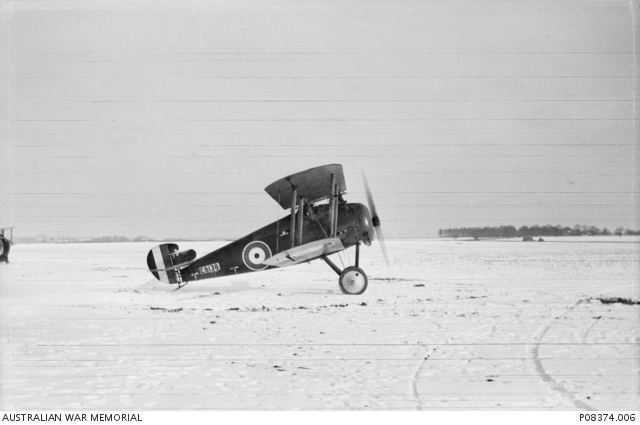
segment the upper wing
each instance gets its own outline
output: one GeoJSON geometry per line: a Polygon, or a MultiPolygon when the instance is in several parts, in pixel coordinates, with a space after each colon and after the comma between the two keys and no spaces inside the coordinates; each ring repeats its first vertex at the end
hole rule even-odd
{"type": "Polygon", "coordinates": [[[266,187],[265,190],[284,210],[290,208],[292,204],[291,199],[294,187],[297,189],[297,196],[306,198],[309,203],[330,197],[332,194],[331,182],[334,175],[335,179],[335,184],[338,188],[338,194],[346,193],[346,185],[342,167],[340,164],[329,164],[290,175],[275,182],[266,187]]]}

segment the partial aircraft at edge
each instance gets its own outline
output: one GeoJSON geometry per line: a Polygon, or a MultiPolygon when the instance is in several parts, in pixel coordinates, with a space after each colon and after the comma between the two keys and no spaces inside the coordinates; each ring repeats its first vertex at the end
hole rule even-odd
{"type": "Polygon", "coordinates": [[[8,257],[13,237],[13,231],[14,227],[7,227],[3,228],[0,228],[0,262],[10,263],[8,257]],[[10,230],[10,237],[6,238],[5,234],[5,230],[10,230]]]}
{"type": "Polygon", "coordinates": [[[176,243],[163,244],[153,248],[148,254],[147,263],[152,274],[161,282],[178,285],[178,290],[189,282],[295,265],[322,258],[339,276],[339,286],[344,294],[359,295],[365,292],[368,282],[366,274],[359,266],[360,243],[370,246],[373,240],[378,239],[387,262],[386,252],[384,248],[380,223],[366,179],[363,175],[369,207],[359,203],[347,203],[343,197],[346,187],[342,166],[337,163],[314,168],[288,176],[269,185],[264,190],[284,209],[290,209],[290,217],[285,217],[198,259],[195,250],[181,251],[176,243]],[[350,266],[341,271],[327,256],[355,246],[355,266],[350,266]],[[329,203],[315,204],[328,199],[329,203]]]}

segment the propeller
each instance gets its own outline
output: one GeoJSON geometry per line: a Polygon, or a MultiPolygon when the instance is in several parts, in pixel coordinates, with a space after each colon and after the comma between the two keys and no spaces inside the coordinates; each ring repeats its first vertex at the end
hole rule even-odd
{"type": "Polygon", "coordinates": [[[380,221],[370,188],[365,174],[362,172],[363,183],[364,183],[367,201],[372,218],[372,223],[375,229],[376,237],[379,242],[380,246],[387,268],[389,268],[389,261],[380,221]]]}

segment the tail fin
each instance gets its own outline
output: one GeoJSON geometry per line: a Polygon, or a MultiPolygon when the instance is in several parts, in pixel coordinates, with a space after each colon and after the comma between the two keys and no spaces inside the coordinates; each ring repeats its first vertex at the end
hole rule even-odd
{"type": "Polygon", "coordinates": [[[185,267],[194,262],[197,256],[194,250],[179,252],[179,248],[177,244],[162,244],[150,250],[147,257],[147,262],[149,269],[154,276],[163,283],[176,284],[182,283],[182,278],[179,269],[185,267]]]}

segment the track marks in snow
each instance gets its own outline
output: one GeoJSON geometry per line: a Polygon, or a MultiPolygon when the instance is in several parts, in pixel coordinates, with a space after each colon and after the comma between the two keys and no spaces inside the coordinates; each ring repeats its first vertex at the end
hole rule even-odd
{"type": "Polygon", "coordinates": [[[587,338],[588,335],[591,330],[598,322],[602,317],[603,316],[598,316],[594,318],[594,319],[584,330],[581,336],[581,340],[584,344],[586,342],[587,338]]]}
{"type": "MultiPolygon", "coordinates": [[[[567,307],[565,311],[548,319],[536,332],[533,336],[531,342],[527,347],[527,355],[530,370],[541,378],[543,382],[550,386],[552,390],[557,392],[576,407],[580,409],[591,410],[597,410],[597,409],[579,400],[560,383],[551,376],[545,369],[539,357],[539,348],[545,336],[555,323],[572,312],[579,306],[584,303],[588,303],[594,300],[601,300],[605,294],[614,293],[624,293],[629,290],[633,290],[637,287],[634,285],[624,285],[599,292],[598,296],[584,297],[572,305],[567,307]]],[[[603,316],[598,316],[581,332],[581,342],[585,343],[588,334],[603,316]]],[[[608,298],[616,301],[620,299],[626,300],[631,298],[608,298]]],[[[631,304],[624,302],[622,304],[631,304]]]]}
{"type": "Polygon", "coordinates": [[[413,396],[415,400],[416,406],[417,404],[416,410],[421,411],[424,409],[420,400],[420,394],[418,390],[418,384],[421,373],[424,367],[431,355],[435,353],[436,349],[435,347],[428,351],[428,354],[424,358],[419,364],[411,380],[411,387],[413,396]]]}
{"type": "Polygon", "coordinates": [[[596,410],[595,408],[579,400],[571,393],[564,388],[562,384],[554,379],[545,369],[539,357],[539,349],[544,337],[556,320],[560,319],[572,311],[585,300],[580,300],[567,308],[564,312],[549,319],[539,328],[533,336],[531,344],[527,348],[527,357],[530,362],[530,368],[534,373],[538,375],[545,384],[549,385],[552,390],[556,392],[579,409],[586,410],[596,410]]]}

